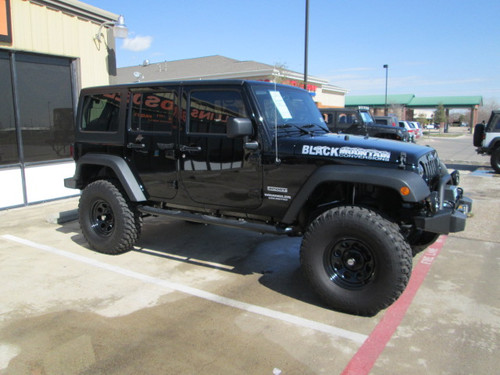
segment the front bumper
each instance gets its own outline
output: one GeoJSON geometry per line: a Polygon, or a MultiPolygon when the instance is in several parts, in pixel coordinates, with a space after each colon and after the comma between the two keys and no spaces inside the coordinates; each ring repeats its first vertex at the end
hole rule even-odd
{"type": "Polygon", "coordinates": [[[439,190],[438,194],[434,193],[438,198],[435,202],[435,212],[426,216],[419,216],[415,217],[415,225],[423,231],[442,234],[447,234],[451,232],[459,232],[464,230],[468,213],[472,211],[472,200],[463,195],[463,190],[456,185],[460,179],[457,171],[450,175],[446,175],[441,178],[439,190]],[[450,181],[456,184],[449,184],[450,181]]]}
{"type": "Polygon", "coordinates": [[[472,207],[472,200],[467,197],[463,197],[458,203],[458,208],[450,208],[446,207],[440,210],[433,215],[428,217],[420,216],[415,218],[415,223],[418,228],[428,232],[444,234],[447,234],[451,232],[459,232],[464,230],[466,225],[467,213],[471,211],[472,207]]]}

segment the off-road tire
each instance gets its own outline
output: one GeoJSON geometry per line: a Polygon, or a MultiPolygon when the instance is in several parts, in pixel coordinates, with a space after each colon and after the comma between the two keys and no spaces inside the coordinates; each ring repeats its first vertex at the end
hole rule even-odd
{"type": "Polygon", "coordinates": [[[493,150],[491,155],[490,162],[492,168],[494,169],[496,173],[500,173],[500,147],[497,147],[497,148],[493,150]]]}
{"type": "Polygon", "coordinates": [[[390,305],[399,297],[406,287],[410,277],[412,265],[411,249],[404,239],[397,225],[385,219],[372,210],[356,206],[342,206],[327,210],[312,222],[304,235],[300,252],[301,265],[305,276],[313,288],[326,304],[336,310],[358,315],[372,316],[390,305]]]}
{"type": "Polygon", "coordinates": [[[112,181],[104,180],[99,180],[88,184],[82,192],[79,203],[79,220],[82,233],[92,249],[105,254],[120,254],[128,251],[132,249],[138,238],[141,230],[142,219],[140,215],[134,208],[131,202],[128,202],[124,195],[112,181]]]}

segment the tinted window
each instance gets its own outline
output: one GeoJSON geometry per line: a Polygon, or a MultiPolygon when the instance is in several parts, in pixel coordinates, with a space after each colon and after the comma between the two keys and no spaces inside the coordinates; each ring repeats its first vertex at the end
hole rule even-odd
{"type": "Polygon", "coordinates": [[[133,130],[166,132],[172,132],[172,127],[176,124],[175,119],[177,116],[176,96],[175,92],[169,91],[165,92],[136,93],[132,95],[132,113],[131,126],[133,130]]]}
{"type": "Polygon", "coordinates": [[[247,113],[245,107],[243,99],[239,91],[225,90],[216,91],[201,90],[199,91],[191,91],[190,98],[189,127],[189,133],[218,134],[225,134],[227,122],[230,117],[247,117],[247,113]]]}
{"type": "Polygon", "coordinates": [[[18,163],[17,136],[16,138],[14,111],[13,104],[10,61],[8,55],[2,53],[0,56],[0,91],[2,94],[2,98],[0,101],[0,165],[18,163]]]}
{"type": "Polygon", "coordinates": [[[26,54],[15,54],[15,60],[17,71],[17,96],[19,101],[20,124],[22,132],[22,139],[24,154],[24,161],[33,162],[70,157],[68,148],[73,141],[73,104],[71,66],[71,60],[67,59],[26,54]]]}
{"type": "Polygon", "coordinates": [[[119,94],[111,93],[113,94],[99,94],[86,96],[84,99],[82,114],[81,130],[85,131],[89,131],[112,132],[117,131],[118,127],[119,118],[120,98],[119,94]]]}
{"type": "Polygon", "coordinates": [[[358,121],[355,113],[340,113],[338,114],[337,123],[339,125],[350,125],[358,121]]]}

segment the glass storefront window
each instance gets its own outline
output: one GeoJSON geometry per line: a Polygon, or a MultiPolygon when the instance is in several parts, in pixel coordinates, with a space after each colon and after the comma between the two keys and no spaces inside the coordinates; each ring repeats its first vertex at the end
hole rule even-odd
{"type": "Polygon", "coordinates": [[[15,120],[13,100],[10,62],[8,53],[0,52],[0,91],[2,94],[2,98],[0,101],[0,165],[15,164],[19,162],[18,154],[17,139],[15,127],[15,120]]]}
{"type": "Polygon", "coordinates": [[[17,73],[17,95],[19,102],[20,122],[22,134],[22,142],[25,162],[36,162],[54,160],[70,157],[70,144],[74,141],[73,124],[73,104],[70,59],[17,53],[15,57],[15,61],[17,73]]]}

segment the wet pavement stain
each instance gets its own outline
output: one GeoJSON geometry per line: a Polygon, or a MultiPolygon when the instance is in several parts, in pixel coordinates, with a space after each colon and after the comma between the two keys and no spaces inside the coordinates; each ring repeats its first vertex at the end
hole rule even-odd
{"type": "Polygon", "coordinates": [[[65,311],[14,321],[0,330],[1,344],[18,348],[18,355],[12,359],[2,375],[101,374],[190,374],[200,372],[207,374],[232,374],[271,373],[274,368],[286,369],[286,374],[308,374],[317,373],[295,359],[287,351],[258,332],[235,334],[240,329],[236,322],[241,313],[221,314],[221,306],[198,300],[193,304],[193,298],[189,297],[174,302],[139,311],[127,316],[108,318],[92,313],[65,311]]]}

